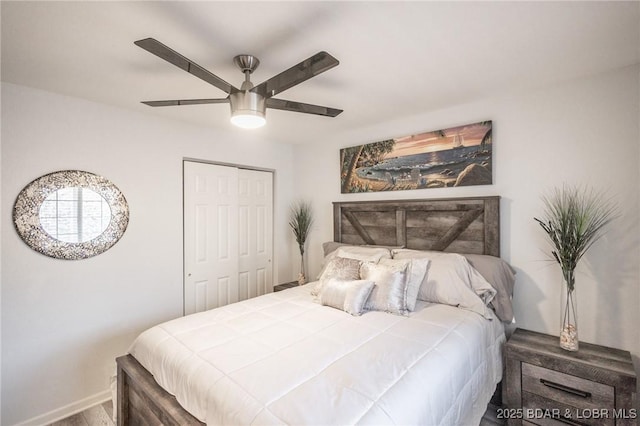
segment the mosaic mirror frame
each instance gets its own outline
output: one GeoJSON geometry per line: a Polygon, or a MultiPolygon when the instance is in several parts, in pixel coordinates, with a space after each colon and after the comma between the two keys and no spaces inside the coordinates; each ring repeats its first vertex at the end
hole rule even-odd
{"type": "Polygon", "coordinates": [[[55,172],[39,177],[27,185],[19,194],[13,207],[13,219],[15,227],[20,237],[29,247],[42,254],[53,258],[69,260],[77,260],[93,257],[106,251],[119,241],[128,226],[129,218],[129,209],[127,201],[121,191],[111,182],[105,178],[89,172],[77,170],[65,170],[55,172]],[[111,218],[109,223],[101,234],[94,238],[83,242],[66,242],[55,238],[45,231],[40,219],[40,209],[46,199],[60,189],[76,187],[89,189],[100,195],[107,203],[111,211],[111,218]]]}

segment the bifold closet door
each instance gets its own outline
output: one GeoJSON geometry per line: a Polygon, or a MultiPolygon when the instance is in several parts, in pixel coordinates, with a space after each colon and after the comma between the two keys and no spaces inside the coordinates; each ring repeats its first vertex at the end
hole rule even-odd
{"type": "Polygon", "coordinates": [[[184,161],[184,311],[188,314],[218,307],[268,292],[272,285],[272,173],[247,170],[232,167],[184,161]]]}
{"type": "Polygon", "coordinates": [[[239,256],[238,299],[243,300],[270,292],[273,286],[272,278],[273,272],[272,261],[273,233],[272,229],[273,195],[272,185],[273,179],[272,173],[252,170],[240,169],[239,174],[238,199],[238,222],[239,232],[238,244],[239,256]]]}

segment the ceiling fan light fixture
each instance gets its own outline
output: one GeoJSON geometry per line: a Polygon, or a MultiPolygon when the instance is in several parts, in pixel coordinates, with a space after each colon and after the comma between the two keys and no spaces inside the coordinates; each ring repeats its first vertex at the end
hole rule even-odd
{"type": "Polygon", "coordinates": [[[234,114],[233,112],[230,119],[231,123],[241,128],[248,129],[253,129],[261,127],[266,124],[266,119],[263,113],[262,114],[258,111],[240,111],[234,114]]]}
{"type": "Polygon", "coordinates": [[[261,127],[266,124],[265,103],[265,98],[259,94],[246,90],[241,90],[231,94],[229,97],[231,108],[231,123],[239,127],[247,129],[252,129],[261,127]]]}

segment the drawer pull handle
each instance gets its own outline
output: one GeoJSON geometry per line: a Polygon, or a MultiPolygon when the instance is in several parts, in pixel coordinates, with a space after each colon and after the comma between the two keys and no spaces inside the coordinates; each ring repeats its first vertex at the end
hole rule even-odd
{"type": "Polygon", "coordinates": [[[583,398],[587,398],[591,397],[591,393],[583,391],[557,383],[549,381],[544,379],[540,379],[540,382],[545,386],[555,389],[578,396],[583,398]]]}

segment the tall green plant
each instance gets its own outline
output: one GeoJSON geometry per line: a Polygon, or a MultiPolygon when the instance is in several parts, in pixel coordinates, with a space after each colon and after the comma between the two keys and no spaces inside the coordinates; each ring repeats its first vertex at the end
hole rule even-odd
{"type": "Polygon", "coordinates": [[[301,285],[306,282],[304,263],[304,247],[313,222],[313,212],[310,203],[302,201],[293,204],[290,210],[289,224],[292,229],[299,247],[301,257],[300,272],[298,278],[298,283],[301,285]]]}
{"type": "Polygon", "coordinates": [[[569,292],[573,291],[575,284],[574,271],[579,261],[586,252],[602,235],[602,230],[617,214],[617,207],[611,200],[606,198],[600,193],[580,187],[572,187],[565,186],[557,188],[549,195],[542,198],[545,205],[543,218],[534,218],[545,231],[553,247],[552,255],[561,267],[569,292]]]}
{"type": "Polygon", "coordinates": [[[290,210],[289,224],[292,229],[299,247],[301,256],[304,256],[304,247],[313,223],[313,211],[310,203],[304,201],[300,201],[293,204],[290,210]]]}

